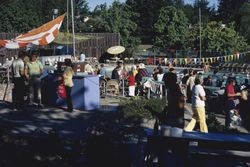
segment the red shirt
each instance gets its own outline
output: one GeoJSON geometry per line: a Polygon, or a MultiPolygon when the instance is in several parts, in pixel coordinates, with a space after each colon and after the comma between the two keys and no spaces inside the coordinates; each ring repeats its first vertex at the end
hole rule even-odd
{"type": "Polygon", "coordinates": [[[128,80],[129,87],[130,86],[135,86],[135,77],[131,75],[132,76],[129,76],[127,80],[128,80]]]}
{"type": "MultiPolygon", "coordinates": [[[[228,84],[226,87],[226,91],[227,95],[230,94],[235,94],[234,85],[232,84],[228,84]]],[[[228,97],[228,100],[233,100],[236,98],[234,97],[228,97]]]]}

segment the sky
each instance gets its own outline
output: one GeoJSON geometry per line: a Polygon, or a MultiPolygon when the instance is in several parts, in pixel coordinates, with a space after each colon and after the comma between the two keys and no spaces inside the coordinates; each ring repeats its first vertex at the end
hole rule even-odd
{"type": "MultiPolygon", "coordinates": [[[[102,4],[106,2],[109,6],[114,0],[87,0],[88,3],[91,10],[92,10],[94,9],[96,5],[102,4]]],[[[216,5],[218,4],[217,0],[209,0],[209,2],[211,6],[215,4],[216,5]]],[[[183,0],[187,3],[192,3],[190,4],[194,3],[195,0],[183,0]]],[[[125,2],[125,0],[120,0],[120,2],[125,2]]]]}

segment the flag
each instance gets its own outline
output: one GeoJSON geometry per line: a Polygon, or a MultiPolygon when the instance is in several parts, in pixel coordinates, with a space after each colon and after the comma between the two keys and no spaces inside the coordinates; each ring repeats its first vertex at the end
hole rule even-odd
{"type": "Polygon", "coordinates": [[[0,47],[4,47],[10,49],[16,49],[24,47],[30,44],[38,45],[43,46],[48,44],[52,42],[59,34],[59,30],[62,24],[65,14],[64,14],[45,24],[26,33],[19,36],[12,40],[0,40],[0,47]]]}
{"type": "Polygon", "coordinates": [[[194,62],[196,65],[197,59],[197,58],[194,58],[194,62]]]}

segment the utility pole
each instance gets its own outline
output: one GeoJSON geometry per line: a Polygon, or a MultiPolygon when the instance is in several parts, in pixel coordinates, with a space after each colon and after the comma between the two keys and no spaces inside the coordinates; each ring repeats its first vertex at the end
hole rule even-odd
{"type": "Polygon", "coordinates": [[[76,56],[76,48],[75,37],[75,33],[74,18],[74,7],[73,0],[71,0],[71,11],[72,23],[72,27],[73,41],[73,53],[74,59],[76,56]]]}
{"type": "Polygon", "coordinates": [[[201,21],[201,3],[199,0],[199,51],[200,65],[201,63],[202,49],[201,43],[202,43],[201,39],[202,41],[201,36],[201,27],[202,29],[201,23],[202,19],[201,21]]]}
{"type": "MultiPolygon", "coordinates": [[[[68,35],[69,31],[69,0],[67,0],[67,16],[66,14],[67,18],[67,31],[66,35],[68,35]]],[[[68,38],[66,38],[67,40],[67,54],[69,53],[68,49],[69,51],[68,47],[69,49],[68,38]]]]}

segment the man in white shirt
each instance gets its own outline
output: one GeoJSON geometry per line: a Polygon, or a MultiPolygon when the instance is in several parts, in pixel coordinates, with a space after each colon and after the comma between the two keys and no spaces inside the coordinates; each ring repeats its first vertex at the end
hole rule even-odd
{"type": "Polygon", "coordinates": [[[14,60],[11,67],[12,67],[12,71],[14,86],[13,93],[13,108],[16,109],[23,109],[24,105],[24,93],[25,89],[24,78],[24,64],[23,60],[25,53],[22,51],[20,51],[17,59],[14,60]]]}
{"type": "Polygon", "coordinates": [[[192,100],[193,116],[191,121],[187,126],[185,129],[185,131],[192,131],[194,128],[197,121],[199,121],[200,127],[200,131],[206,133],[208,132],[208,129],[206,123],[205,105],[206,95],[203,86],[202,87],[203,79],[199,75],[195,80],[195,85],[193,86],[192,93],[192,100]]]}
{"type": "Polygon", "coordinates": [[[80,62],[85,62],[85,58],[86,58],[85,54],[82,52],[81,51],[80,58],[80,62]]]}

